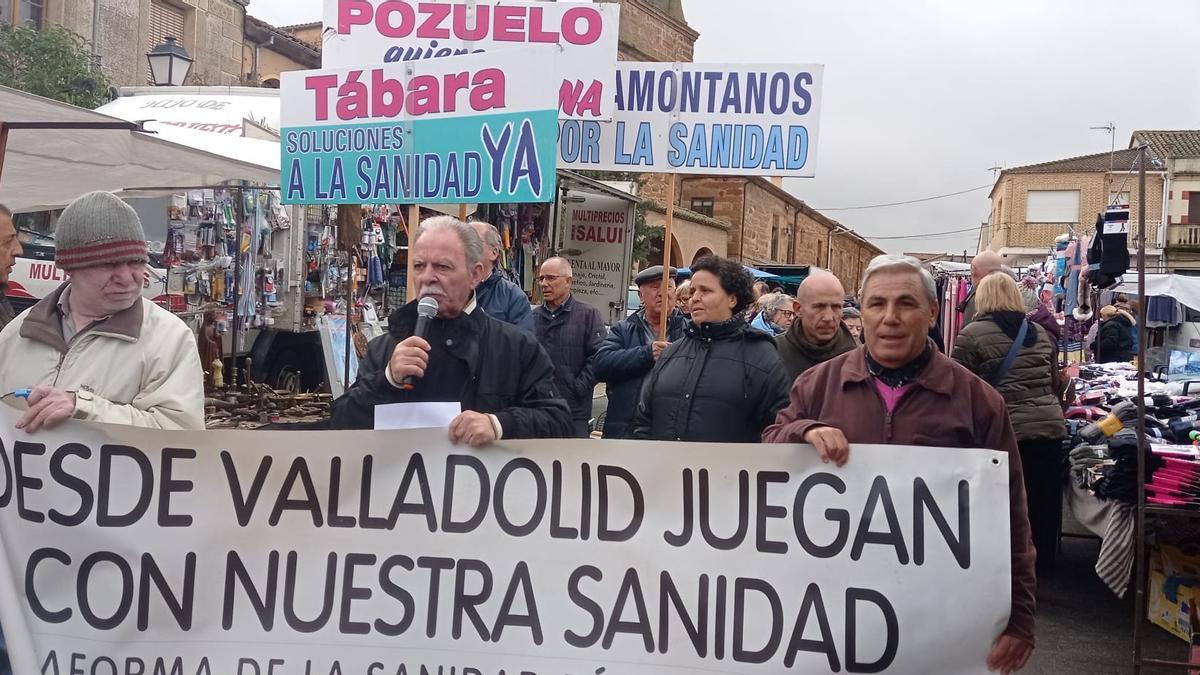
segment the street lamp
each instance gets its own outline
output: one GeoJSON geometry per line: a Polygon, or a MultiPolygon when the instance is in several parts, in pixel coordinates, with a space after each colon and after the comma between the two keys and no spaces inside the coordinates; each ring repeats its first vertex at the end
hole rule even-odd
{"type": "Polygon", "coordinates": [[[153,80],[156,86],[182,86],[190,70],[193,60],[182,46],[177,41],[175,37],[165,36],[164,42],[154,47],[146,54],[150,67],[153,80]]]}

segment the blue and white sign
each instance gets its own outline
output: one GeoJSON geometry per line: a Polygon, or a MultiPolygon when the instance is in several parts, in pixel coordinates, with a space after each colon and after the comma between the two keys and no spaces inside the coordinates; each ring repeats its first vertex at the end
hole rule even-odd
{"type": "Polygon", "coordinates": [[[715,175],[754,175],[796,177],[814,177],[823,65],[768,65],[618,62],[615,87],[617,110],[611,123],[583,120],[560,121],[559,166],[581,169],[715,175]]]}

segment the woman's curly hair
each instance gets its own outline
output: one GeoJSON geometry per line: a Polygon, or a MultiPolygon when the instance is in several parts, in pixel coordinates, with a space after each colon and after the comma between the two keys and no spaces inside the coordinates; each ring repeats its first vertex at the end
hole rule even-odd
{"type": "Polygon", "coordinates": [[[733,310],[734,314],[741,313],[755,302],[754,289],[754,279],[741,263],[731,259],[714,256],[704,256],[695,262],[691,267],[693,275],[698,271],[706,271],[717,277],[723,291],[736,298],[737,303],[733,310]]]}

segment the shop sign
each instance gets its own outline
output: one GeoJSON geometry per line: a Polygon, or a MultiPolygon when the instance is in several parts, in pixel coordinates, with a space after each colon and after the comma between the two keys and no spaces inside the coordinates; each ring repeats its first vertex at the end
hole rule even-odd
{"type": "Polygon", "coordinates": [[[559,144],[560,166],[578,169],[713,175],[814,177],[823,65],[752,65],[634,62],[622,62],[617,65],[615,88],[617,110],[611,123],[569,119],[561,122],[559,144]]]}
{"type": "Polygon", "coordinates": [[[607,323],[614,323],[623,318],[622,309],[626,300],[628,272],[627,257],[634,231],[634,204],[624,199],[583,191],[569,191],[560,208],[567,225],[565,250],[560,254],[569,261],[574,273],[571,290],[576,299],[596,308],[607,323]]]}
{"type": "Polygon", "coordinates": [[[415,62],[284,73],[281,81],[282,202],[303,204],[384,202],[435,203],[546,202],[554,198],[556,118],[553,89],[547,85],[553,76],[556,47],[543,47],[415,62]]]}
{"type": "Polygon", "coordinates": [[[575,440],[503,441],[482,451],[449,444],[444,429],[385,432],[172,432],[76,422],[30,436],[12,429],[19,413],[0,405],[0,619],[16,673],[149,672],[280,675],[483,673],[593,674],[842,672],[983,673],[991,644],[1006,624],[1010,602],[1007,455],[990,451],[855,445],[845,467],[826,466],[809,446],[575,440]]]}
{"type": "Polygon", "coordinates": [[[402,0],[325,0],[322,67],[337,68],[368,64],[412,62],[471,53],[486,53],[533,45],[556,45],[559,55],[553,81],[545,84],[557,93],[562,118],[609,120],[613,113],[612,71],[616,67],[620,6],[615,3],[504,1],[419,2],[402,0]]]}

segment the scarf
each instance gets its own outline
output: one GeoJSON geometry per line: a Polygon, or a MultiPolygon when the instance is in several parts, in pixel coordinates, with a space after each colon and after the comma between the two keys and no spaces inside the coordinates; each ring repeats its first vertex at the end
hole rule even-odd
{"type": "Polygon", "coordinates": [[[917,357],[908,363],[896,368],[889,368],[880,364],[872,358],[868,350],[865,355],[869,373],[875,378],[892,388],[899,388],[915,380],[921,373],[931,360],[933,352],[932,344],[927,340],[925,348],[917,357]]]}

